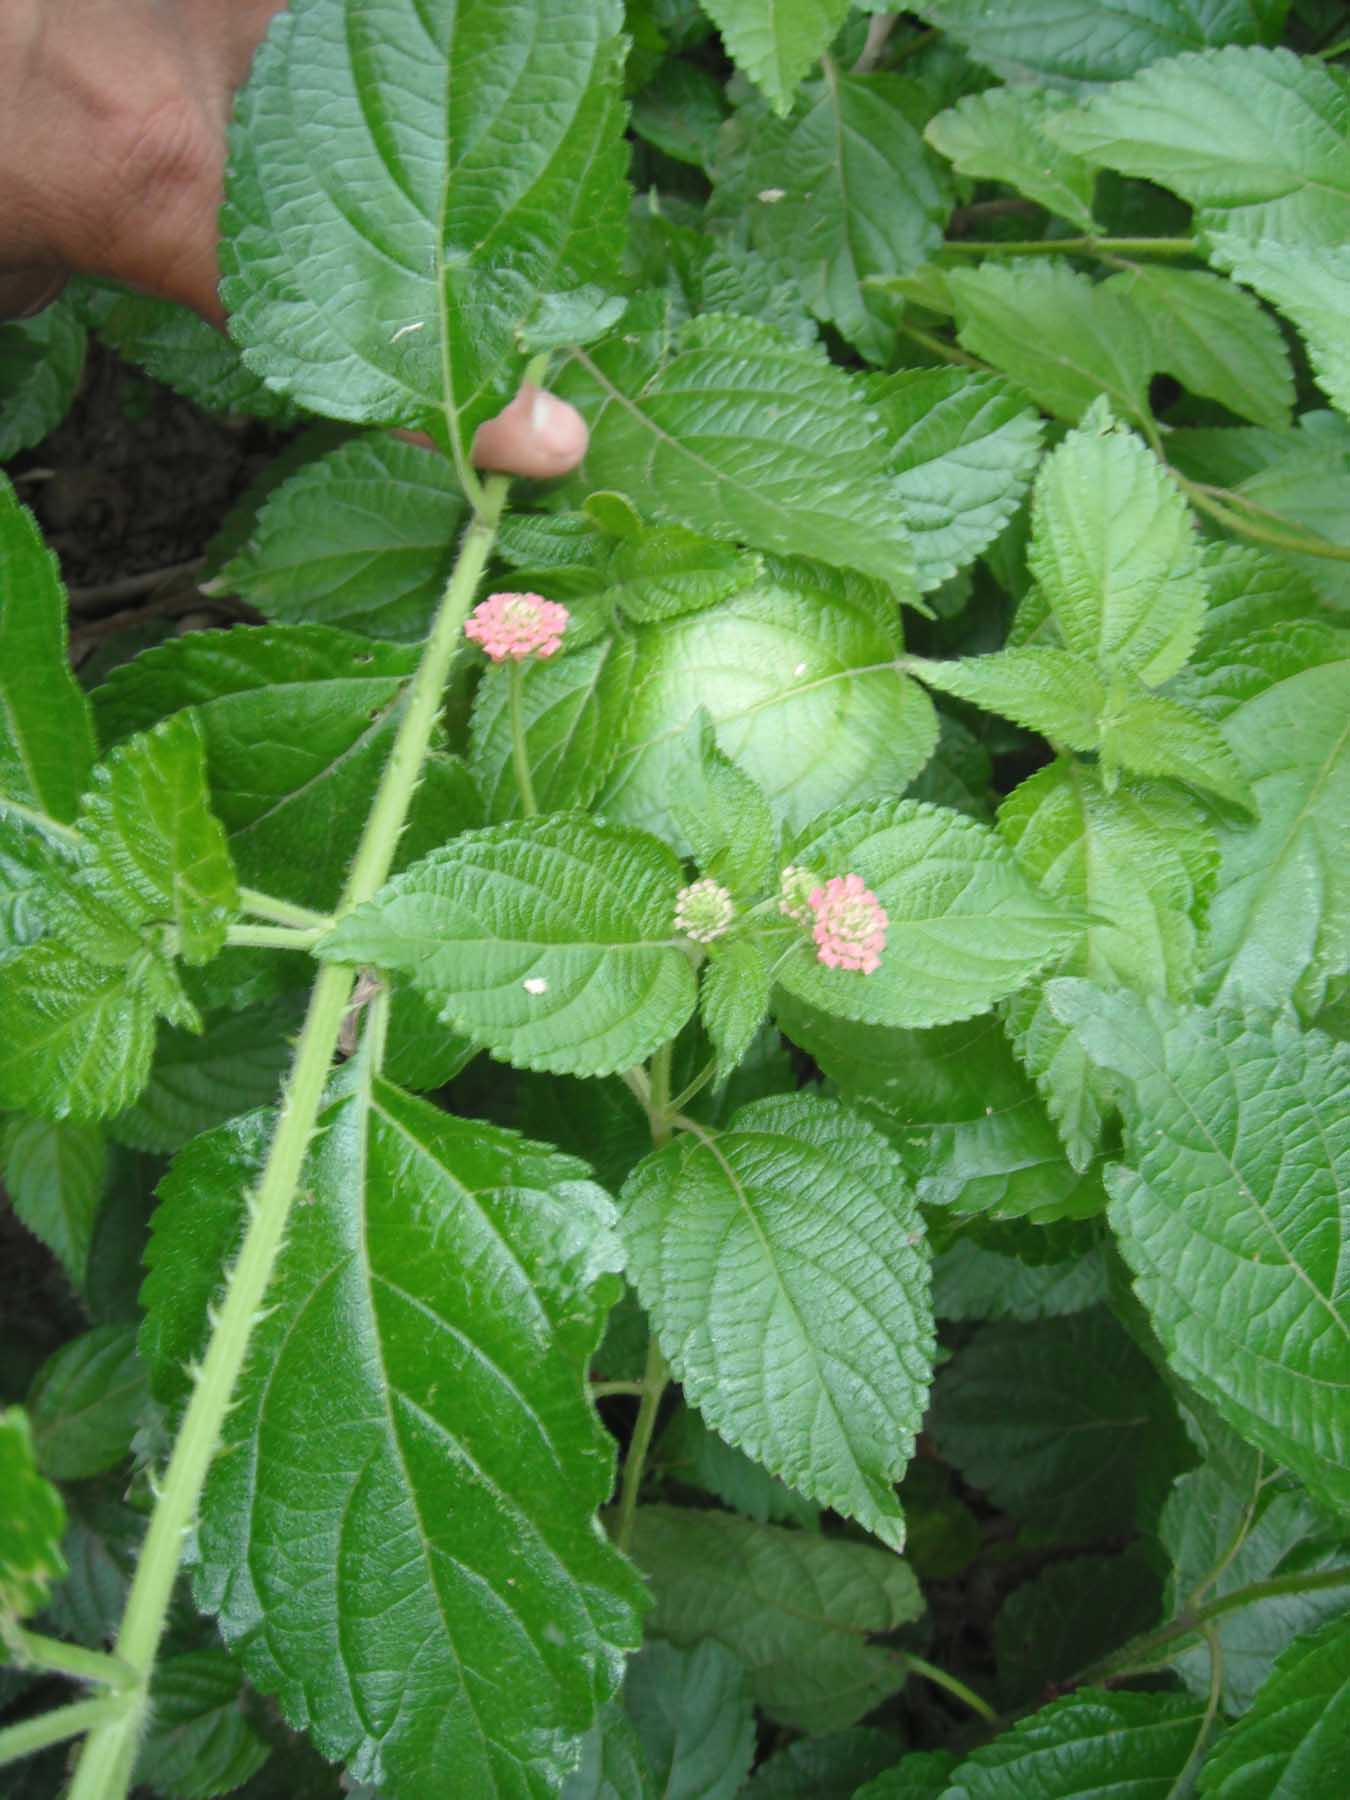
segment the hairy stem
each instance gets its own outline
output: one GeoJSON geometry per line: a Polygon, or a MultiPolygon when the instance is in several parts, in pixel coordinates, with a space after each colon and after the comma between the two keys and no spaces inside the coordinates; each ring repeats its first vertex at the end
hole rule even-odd
{"type": "Polygon", "coordinates": [[[330,916],[242,885],[239,889],[240,904],[247,913],[275,924],[301,929],[313,927],[329,929],[334,922],[330,916]]]}
{"type": "Polygon", "coordinates": [[[238,946],[307,951],[332,929],[332,921],[320,926],[302,928],[274,925],[257,925],[246,923],[232,925],[227,930],[226,941],[229,946],[238,946]]]}
{"type": "Polygon", "coordinates": [[[133,1671],[115,1656],[60,1640],[15,1625],[6,1627],[3,1634],[5,1645],[18,1666],[37,1668],[65,1675],[75,1680],[96,1682],[115,1690],[128,1686],[134,1681],[133,1671]]]}
{"type": "MultiPolygon", "coordinates": [[[[330,963],[321,970],[314,986],[258,1189],[250,1199],[249,1222],[236,1262],[228,1274],[215,1326],[178,1433],[144,1543],[116,1644],[116,1653],[132,1670],[136,1683],[125,1711],[107,1723],[103,1714],[83,1748],[69,1800],[122,1800],[131,1779],[149,1685],[186,1534],[191,1527],[280,1248],[356,977],[350,967],[330,963]]],[[[484,483],[482,506],[468,528],[407,698],[406,707],[353,863],[338,916],[372,897],[390,872],[409,806],[429,748],[450,666],[496,533],[508,484],[502,475],[484,483]]]]}
{"type": "Polygon", "coordinates": [[[1214,490],[1178,475],[1181,486],[1196,507],[1237,534],[1257,543],[1288,552],[1309,555],[1325,559],[1350,561],[1350,547],[1335,543],[1328,539],[1270,527],[1237,508],[1245,504],[1243,497],[1222,489],[1214,490]],[[1211,496],[1221,494],[1238,505],[1231,506],[1211,496]]]}
{"type": "Polygon", "coordinates": [[[523,716],[523,692],[524,670],[522,662],[512,660],[508,665],[507,674],[513,763],[523,816],[527,818],[536,816],[539,810],[532,779],[523,716]]]}
{"type": "Polygon", "coordinates": [[[0,1730],[0,1767],[119,1719],[125,1714],[132,1700],[129,1693],[119,1692],[74,1702],[18,1722],[0,1730]]]}

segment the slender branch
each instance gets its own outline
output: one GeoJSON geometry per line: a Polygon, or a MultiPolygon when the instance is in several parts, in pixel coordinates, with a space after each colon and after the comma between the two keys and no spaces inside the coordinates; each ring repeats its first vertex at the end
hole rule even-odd
{"type": "Polygon", "coordinates": [[[616,1534],[617,1548],[626,1552],[630,1547],[640,1490],[660,1405],[668,1380],[668,1370],[654,1331],[649,1340],[642,1387],[642,1399],[625,1459],[616,1534]]]}
{"type": "Polygon", "coordinates": [[[669,1102],[668,1111],[671,1118],[683,1112],[692,1099],[696,1097],[714,1076],[717,1068],[717,1059],[714,1055],[691,1080],[682,1091],[669,1102]]]}
{"type": "Polygon", "coordinates": [[[650,1066],[648,1111],[654,1147],[659,1148],[670,1142],[672,1109],[670,1096],[673,1044],[668,1043],[653,1056],[650,1066]]]}
{"type": "Polygon", "coordinates": [[[864,45],[853,67],[852,73],[859,76],[868,73],[875,68],[898,21],[898,12],[880,12],[872,15],[868,24],[864,45]]]}
{"type": "Polygon", "coordinates": [[[76,1680],[97,1682],[116,1691],[134,1683],[134,1671],[115,1656],[34,1632],[17,1625],[6,1624],[3,1633],[4,1641],[19,1666],[37,1668],[65,1675],[76,1680]]]}
{"type": "Polygon", "coordinates": [[[944,361],[957,366],[985,371],[989,366],[953,345],[948,344],[933,334],[914,326],[902,323],[897,328],[899,334],[922,346],[944,361]]]}
{"type": "Polygon", "coordinates": [[[1221,1640],[1212,1625],[1203,1629],[1210,1660],[1210,1679],[1206,1705],[1197,1734],[1185,1764],[1170,1787],[1164,1800],[1178,1800],[1191,1792],[1199,1765],[1208,1747],[1222,1698],[1224,1670],[1224,1658],[1221,1640]]]}
{"type": "Polygon", "coordinates": [[[1192,482],[1173,469],[1174,474],[1191,501],[1197,508],[1234,532],[1253,541],[1285,552],[1309,555],[1329,560],[1350,561],[1350,546],[1341,545],[1321,537],[1314,537],[1270,528],[1212,497],[1218,492],[1242,504],[1243,498],[1226,489],[1212,489],[1206,484],[1192,482]]]}
{"type": "Polygon", "coordinates": [[[248,887],[240,887],[239,893],[241,904],[247,912],[273,923],[303,929],[309,927],[331,928],[334,922],[332,917],[248,887]]]}
{"type": "Polygon", "coordinates": [[[331,921],[323,926],[300,929],[291,927],[237,923],[228,927],[226,937],[227,945],[234,946],[286,949],[306,951],[311,949],[333,928],[331,921]]]}
{"type": "Polygon", "coordinates": [[[532,779],[523,715],[523,663],[514,660],[509,663],[507,675],[513,763],[523,816],[527,818],[536,816],[539,810],[532,779]]]}
{"type": "Polygon", "coordinates": [[[68,595],[71,610],[76,613],[94,609],[104,603],[131,598],[177,581],[191,579],[194,586],[205,565],[205,559],[201,557],[126,576],[102,583],[71,588],[68,595]]]}
{"type": "Polygon", "coordinates": [[[905,1667],[910,1673],[921,1676],[949,1692],[986,1722],[992,1724],[997,1723],[998,1715],[986,1701],[955,1676],[922,1658],[907,1652],[891,1652],[892,1659],[905,1667]]]}
{"type": "Polygon", "coordinates": [[[1165,258],[1187,257],[1199,254],[1198,240],[1190,237],[1103,237],[1087,235],[1065,239],[998,240],[946,239],[941,247],[942,252],[963,255],[1008,256],[1014,255],[1067,254],[1090,256],[1153,256],[1165,258]]]}
{"type": "Polygon", "coordinates": [[[75,1702],[41,1713],[0,1730],[0,1767],[99,1727],[120,1722],[132,1704],[132,1694],[126,1692],[107,1694],[75,1702]]]}
{"type": "Polygon", "coordinates": [[[592,1398],[599,1398],[615,1396],[638,1396],[645,1393],[645,1384],[641,1381],[618,1381],[592,1382],[588,1386],[592,1398]]]}

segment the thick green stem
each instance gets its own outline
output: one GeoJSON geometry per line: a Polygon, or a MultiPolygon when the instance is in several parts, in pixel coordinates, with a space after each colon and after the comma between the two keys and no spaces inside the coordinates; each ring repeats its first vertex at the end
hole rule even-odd
{"type": "Polygon", "coordinates": [[[510,661],[507,671],[513,764],[523,817],[535,817],[539,810],[533,784],[523,717],[523,692],[524,670],[522,662],[510,661]]]}
{"type": "Polygon", "coordinates": [[[18,1666],[37,1668],[65,1675],[75,1680],[96,1682],[115,1690],[132,1685],[135,1679],[134,1672],[117,1657],[15,1626],[8,1626],[4,1632],[5,1644],[18,1666]]]}
{"type": "Polygon", "coordinates": [[[1082,236],[1074,238],[1005,241],[947,240],[941,247],[943,253],[966,255],[1004,255],[1071,254],[1090,256],[1152,256],[1171,258],[1191,256],[1199,253],[1198,240],[1188,237],[1111,237],[1082,236]]]}
{"type": "MultiPolygon", "coordinates": [[[[155,1659],[186,1534],[190,1530],[255,1325],[259,1318],[316,1121],[355,979],[355,970],[333,963],[322,968],[316,980],[243,1243],[227,1281],[211,1339],[179,1430],[142,1549],[115,1650],[133,1672],[137,1683],[125,1712],[92,1733],[83,1749],[69,1800],[122,1800],[130,1782],[155,1659]]],[[[371,897],[387,878],[434,729],[447,677],[470,606],[493,543],[507,488],[507,478],[493,475],[483,486],[483,506],[465,533],[456,564],[409,691],[407,704],[350,873],[338,916],[371,897]]]]}
{"type": "Polygon", "coordinates": [[[119,1719],[131,1704],[131,1695],[127,1693],[110,1693],[97,1697],[75,1702],[41,1713],[0,1730],[0,1767],[119,1719]]]}
{"type": "Polygon", "coordinates": [[[226,941],[229,946],[239,946],[307,951],[332,929],[332,921],[318,927],[297,928],[284,926],[238,923],[230,926],[227,931],[226,941]]]}
{"type": "Polygon", "coordinates": [[[275,924],[301,929],[314,928],[331,929],[333,922],[332,917],[302,906],[242,885],[239,890],[240,903],[246,912],[275,924]]]}

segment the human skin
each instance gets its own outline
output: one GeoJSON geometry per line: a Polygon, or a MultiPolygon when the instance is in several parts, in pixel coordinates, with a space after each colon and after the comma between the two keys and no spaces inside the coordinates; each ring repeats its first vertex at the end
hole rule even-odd
{"type": "MultiPolygon", "coordinates": [[[[226,133],[232,98],[271,19],[285,0],[0,0],[0,318],[22,316],[53,298],[67,274],[80,273],[111,279],[151,295],[188,305],[221,330],[226,318],[218,297],[217,217],[223,186],[226,133]]],[[[565,473],[580,461],[586,446],[585,424],[571,406],[528,386],[474,438],[474,459],[480,466],[541,479],[565,473]]]]}

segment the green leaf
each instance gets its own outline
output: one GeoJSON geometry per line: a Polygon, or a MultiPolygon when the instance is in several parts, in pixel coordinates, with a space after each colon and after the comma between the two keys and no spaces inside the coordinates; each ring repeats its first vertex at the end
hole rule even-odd
{"type": "Polygon", "coordinates": [[[934,1348],[923,1227],[896,1157],[881,1137],[836,1102],[782,1094],[744,1107],[716,1137],[686,1138],[646,1159],[628,1178],[620,1204],[630,1276],[688,1399],[717,1431],[805,1495],[863,1524],[896,1551],[904,1545],[904,1521],[893,1489],[911,1455],[925,1406],[934,1348]]]}
{"type": "Polygon", "coordinates": [[[38,1119],[12,1118],[0,1132],[0,1163],[3,1167],[4,1184],[17,1218],[57,1256],[75,1288],[81,1287],[106,1171],[106,1147],[102,1133],[97,1128],[54,1123],[38,1119]]]}
{"type": "Polygon", "coordinates": [[[1350,412],[1350,351],[1345,330],[1345,318],[1350,299],[1350,252],[1341,244],[1319,245],[1283,242],[1267,235],[1250,244],[1240,234],[1210,233],[1211,257],[1237,279],[1251,287],[1288,317],[1303,335],[1317,381],[1342,413],[1350,412]]]}
{"type": "Polygon", "coordinates": [[[264,500],[245,543],[214,575],[207,592],[240,595],[268,619],[280,622],[312,621],[384,638],[411,640],[424,636],[448,575],[454,540],[467,510],[446,459],[387,434],[365,434],[306,464],[264,500]]]}
{"type": "Polygon", "coordinates": [[[906,1673],[886,1652],[867,1644],[869,1634],[889,1632],[919,1616],[923,1603],[913,1575],[901,1558],[867,1545],[739,1519],[724,1513],[648,1505],[637,1510],[632,1555],[651,1583],[655,1604],[647,1624],[651,1633],[685,1647],[710,1637],[730,1650],[748,1667],[756,1705],[778,1723],[811,1733],[841,1729],[853,1723],[901,1685],[906,1673]]]}
{"type": "Polygon", "coordinates": [[[678,526],[644,527],[638,535],[615,544],[606,571],[607,599],[639,623],[661,620],[704,609],[755,583],[763,571],[762,559],[678,526]]]}
{"type": "Polygon", "coordinates": [[[816,1010],[780,990],[776,1011],[779,1026],[814,1058],[823,1072],[893,1140],[923,1205],[1048,1220],[1099,1212],[1106,1206],[1100,1180],[1086,1181],[1066,1161],[1058,1135],[1028,1075],[1018,1063],[997,1020],[987,1015],[965,1023],[917,1031],[856,1024],[816,1010]]]}
{"type": "Polygon", "coordinates": [[[769,964],[762,946],[744,938],[715,946],[703,971],[700,994],[702,1021],[717,1055],[717,1080],[727,1079],[746,1056],[768,1012],[772,982],[769,964]]]}
{"type": "Polygon", "coordinates": [[[86,1123],[113,1116],[131,1105],[148,1080],[155,1041],[155,1005],[128,986],[125,972],[89,963],[63,946],[40,943],[14,956],[4,967],[4,994],[0,1006],[0,1105],[34,1113],[45,1118],[86,1123]]]}
{"type": "Polygon", "coordinates": [[[734,894],[757,897],[771,884],[778,844],[775,818],[761,790],[746,772],[719,749],[711,718],[701,706],[694,713],[685,734],[684,753],[672,770],[670,807],[702,873],[727,886],[734,894]]]}
{"type": "Polygon", "coordinates": [[[1154,1626],[1162,1615],[1161,1584],[1149,1549],[1137,1541],[1121,1555],[1078,1557],[1051,1564],[1012,1591],[1000,1609],[993,1628],[1001,1704],[1008,1712],[1033,1704],[1054,1683],[1066,1681],[1130,1639],[1154,1626]]]}
{"type": "MultiPolygon", "coordinates": [[[[1180,1478],[1162,1509],[1157,1532],[1173,1564],[1167,1618],[1191,1604],[1198,1593],[1207,1604],[1278,1575],[1312,1574],[1345,1563],[1344,1542],[1302,1491],[1258,1454],[1243,1479],[1233,1484],[1209,1464],[1180,1478]]],[[[1227,1711],[1244,1713],[1290,1641],[1345,1610],[1344,1588],[1260,1597],[1212,1622],[1222,1658],[1221,1691],[1227,1711]]],[[[1172,1658],[1172,1667],[1196,1698],[1205,1698],[1211,1685],[1209,1648],[1202,1640],[1172,1658]]]]}
{"type": "MultiPolygon", "coordinates": [[[[399,720],[421,647],[379,643],[321,625],[297,625],[196,633],[157,647],[113,672],[94,700],[103,742],[117,741],[191,705],[205,740],[212,807],[228,833],[230,850],[242,881],[294,902],[322,909],[335,906],[399,720]]],[[[400,866],[414,860],[453,832],[482,818],[460,766],[435,756],[428,762],[400,848],[400,866]]]]}
{"type": "MultiPolygon", "coordinates": [[[[1057,974],[1085,975],[1102,985],[1181,999],[1190,996],[1197,969],[1197,943],[1216,862],[1214,838],[1204,813],[1192,799],[1168,787],[1138,782],[1122,783],[1109,793],[1094,768],[1060,759],[1030,778],[1002,804],[998,825],[1030,877],[1093,920],[1057,966],[1057,974]]],[[[1037,1081],[1075,1168],[1087,1169],[1097,1150],[1104,1118],[1113,1108],[1112,1090],[1087,1057],[1077,1037],[1047,1005],[1043,981],[1015,996],[1008,1011],[1008,1029],[1021,1058],[1037,1081]]]]}
{"type": "Polygon", "coordinates": [[[404,982],[392,983],[392,995],[382,1071],[396,1084],[414,1091],[428,1092],[446,1084],[462,1071],[478,1052],[478,1046],[469,1039],[448,1029],[438,1019],[435,1008],[414,988],[404,982]]]}
{"type": "Polygon", "coordinates": [[[1005,1222],[974,1221],[935,1257],[933,1272],[934,1313],[941,1319],[1028,1322],[1085,1310],[1107,1299],[1107,1270],[1101,1244],[1072,1222],[1053,1228],[1012,1220],[1005,1222]]]}
{"type": "Polygon", "coordinates": [[[200,1650],[168,1657],[158,1664],[153,1677],[148,1724],[139,1749],[134,1780],[171,1800],[210,1800],[233,1791],[251,1778],[269,1758],[269,1747],[255,1732],[240,1709],[244,1678],[229,1656],[222,1650],[200,1650]]]}
{"type": "Polygon", "coordinates": [[[732,1800],[742,1787],[755,1752],[755,1730],[745,1669],[735,1656],[711,1640],[685,1651],[659,1641],[650,1644],[629,1665],[624,1686],[624,1705],[636,1729],[646,1761],[661,1794],[672,1800],[732,1800]]]}
{"type": "Polygon", "coordinates": [[[1131,1532],[1141,1507],[1193,1458],[1164,1383],[1109,1312],[1101,1308],[1028,1325],[983,1325],[938,1373],[931,1426],[938,1449],[969,1484],[1041,1535],[1076,1544],[1131,1532]]]}
{"type": "Polygon", "coordinates": [[[1142,441],[1099,415],[1069,436],[1043,464],[1035,486],[1029,564],[1069,649],[1096,662],[1103,671],[1136,672],[1149,687],[1164,681],[1183,665],[1198,635],[1206,606],[1206,591],[1192,517],[1178,489],[1142,441]]]}
{"type": "Polygon", "coordinates": [[[1222,650],[1190,690],[1222,724],[1223,733],[1254,793],[1259,823],[1220,821],[1216,827],[1221,858],[1209,919],[1204,991],[1223,1001],[1278,1006],[1292,998],[1315,1012],[1329,979],[1350,963],[1350,839],[1350,733],[1347,729],[1345,696],[1350,675],[1350,645],[1344,632],[1309,623],[1273,628],[1222,650]]]}
{"type": "Polygon", "coordinates": [[[955,1754],[947,1751],[910,1753],[897,1765],[858,1790],[855,1800],[941,1800],[947,1789],[949,1777],[958,1760],[955,1754]]]}
{"type": "Polygon", "coordinates": [[[1090,663],[1072,652],[1029,644],[947,663],[909,659],[905,666],[927,685],[1008,718],[1068,749],[1088,752],[1099,747],[1101,716],[1106,706],[1106,688],[1090,663]]]}
{"type": "Polygon", "coordinates": [[[1085,1687],[1041,1709],[960,1763],[943,1792],[943,1800],[1107,1800],[1108,1796],[1133,1800],[1169,1800],[1191,1755],[1203,1722],[1199,1704],[1183,1697],[1162,1693],[1110,1692],[1085,1687]]]}
{"type": "Polygon", "coordinates": [[[874,278],[907,274],[926,263],[942,241],[942,227],[952,203],[949,178],[912,123],[913,89],[902,78],[889,74],[844,75],[827,63],[822,81],[812,85],[809,101],[785,128],[763,123],[763,142],[748,114],[756,182],[762,172],[774,182],[749,209],[750,240],[777,267],[790,274],[814,317],[831,324],[870,361],[885,365],[895,342],[894,328],[878,311],[866,284],[874,278]]]}
{"type": "Polygon", "coordinates": [[[57,1481],[79,1480],[113,1467],[127,1454],[147,1397],[146,1371],[138,1356],[134,1326],[103,1325],[72,1339],[50,1357],[36,1375],[27,1400],[36,1454],[43,1471],[57,1481]]]}
{"type": "Polygon", "coordinates": [[[1103,771],[1110,782],[1121,768],[1135,775],[1165,777],[1219,797],[1253,815],[1257,812],[1252,790],[1218,725],[1179,702],[1145,692],[1132,692],[1124,682],[1115,691],[1103,722],[1101,756],[1103,771]]]}
{"type": "Polygon", "coordinates": [[[900,1744],[891,1732],[860,1726],[818,1737],[798,1739],[760,1763],[744,1792],[745,1800],[852,1800],[862,1783],[890,1766],[900,1744]]]}
{"type": "Polygon", "coordinates": [[[1313,1635],[1298,1639],[1280,1659],[1273,1674],[1256,1695],[1250,1712],[1225,1734],[1202,1768],[1198,1791],[1214,1800],[1295,1800],[1298,1795],[1333,1791],[1345,1771],[1344,1746],[1350,1734],[1350,1619],[1340,1618],[1313,1635]]]}
{"type": "Polygon", "coordinates": [[[718,133],[727,114],[722,85],[709,71],[677,57],[667,58],[632,103],[632,127],[638,136],[673,158],[706,170],[715,156],[718,133]]]}
{"type": "MultiPolygon", "coordinates": [[[[1203,559],[1209,587],[1209,605],[1192,661],[1203,669],[1214,662],[1217,651],[1225,660],[1229,651],[1254,633],[1316,615],[1319,600],[1311,585],[1286,559],[1245,546],[1215,543],[1208,546],[1203,559]]],[[[1182,676],[1181,698],[1191,699],[1195,678],[1193,668],[1182,676]]]]}
{"type": "Polygon", "coordinates": [[[430,16],[410,0],[382,0],[374,9],[312,4],[290,10],[273,25],[236,102],[221,249],[222,297],[249,366],[272,386],[319,413],[354,421],[419,427],[464,446],[473,427],[504,404],[525,362],[515,336],[543,296],[610,281],[617,268],[628,201],[622,135],[620,6],[612,0],[536,0],[527,8],[439,8],[430,16]],[[309,84],[321,78],[326,104],[314,107],[309,84]]]}
{"type": "Polygon", "coordinates": [[[13,1406],[0,1414],[0,1552],[0,1617],[26,1618],[42,1609],[51,1584],[62,1580],[67,1570],[60,1548],[67,1515],[59,1492],[38,1472],[29,1420],[21,1408],[13,1406]]]}
{"type": "Polygon", "coordinates": [[[1095,171],[1090,163],[1059,147],[1041,128],[1046,118],[1072,104],[1068,97],[1048,88],[1014,86],[967,95],[929,122],[924,136],[961,174],[1005,183],[1087,234],[1097,229],[1092,211],[1095,171]]]}
{"type": "Polygon", "coordinates": [[[1193,393],[1218,401],[1238,415],[1272,430],[1288,430],[1295,388],[1288,351],[1276,321],[1250,296],[1231,282],[1208,273],[1154,264],[1140,264],[1104,283],[1108,290],[1119,289],[1146,323],[1151,342],[1151,368],[1171,375],[1193,393]]]}
{"type": "Polygon", "coordinates": [[[838,808],[816,820],[790,847],[791,862],[825,878],[856,871],[888,914],[887,941],[880,967],[870,975],[823,967],[804,938],[778,971],[781,985],[798,999],[849,1020],[907,1028],[944,1023],[973,1016],[1023,984],[1072,942],[1079,929],[1029,882],[995,833],[965,816],[918,802],[892,799],[863,807],[838,808]]]}
{"type": "Polygon", "coordinates": [[[39,444],[64,418],[74,400],[83,371],[86,345],[85,333],[69,303],[57,301],[32,318],[9,321],[0,326],[0,462],[7,462],[23,450],[39,444]]]}
{"type": "Polygon", "coordinates": [[[992,765],[988,749],[968,727],[948,713],[938,712],[939,736],[937,747],[929,761],[907,790],[908,797],[961,811],[985,823],[991,819],[992,765]]]}
{"type": "Polygon", "coordinates": [[[1088,1056],[1120,1079],[1128,1162],[1110,1172],[1112,1228],[1171,1364],[1242,1436],[1266,1450],[1332,1505],[1350,1506],[1350,1458],[1345,1391],[1350,1385],[1350,1332],[1337,1283],[1348,1230],[1337,1159],[1350,1153],[1350,1122],[1343,1104],[1350,1050],[1317,1033],[1302,1034],[1288,1019],[1250,1025],[1237,1016],[1174,1008],[1081,984],[1051,987],[1051,1007],[1075,1031],[1088,1056]]]}
{"type": "Polygon", "coordinates": [[[55,557],[46,549],[32,515],[18,501],[8,480],[0,473],[0,801],[8,797],[65,823],[73,818],[95,757],[88,705],[69,667],[64,594],[55,557]]]}
{"type": "Polygon", "coordinates": [[[1344,235],[1344,210],[1350,195],[1350,99],[1332,69],[1283,48],[1232,47],[1203,54],[1175,56],[1090,99],[1079,111],[1058,116],[1046,128],[1057,143],[1100,164],[1171,188],[1196,208],[1195,224],[1201,231],[1226,230],[1253,242],[1266,235],[1299,243],[1338,243],[1344,235]]]}
{"type": "Polygon", "coordinates": [[[84,881],[99,901],[128,921],[173,927],[175,951],[190,964],[206,963],[223,945],[227,928],[239,910],[238,888],[223,829],[210,810],[202,733],[195,718],[180,715],[120,745],[93,772],[92,785],[81,801],[78,827],[90,850],[84,881]]]}
{"type": "Polygon", "coordinates": [[[1025,403],[997,377],[950,368],[901,371],[871,380],[868,392],[890,441],[887,459],[904,519],[912,535],[920,590],[930,591],[971,561],[997,537],[1023,498],[1041,453],[1041,422],[1025,403]]]}
{"type": "MultiPolygon", "coordinates": [[[[545,1796],[559,1788],[571,1746],[618,1684],[624,1650],[635,1645],[640,1586],[599,1532],[592,1514],[612,1485],[613,1447],[584,1396],[583,1376],[618,1286],[611,1206],[577,1163],[484,1124],[459,1121],[376,1080],[359,1064],[348,1093],[325,1108],[304,1181],[313,1202],[297,1210],[276,1274],[203,1501],[197,1591],[250,1676],[325,1753],[399,1798],[424,1794],[428,1769],[451,1765],[463,1790],[545,1796]],[[369,1606],[371,1592],[398,1595],[398,1605],[369,1606]],[[326,1395],[320,1430],[315,1393],[326,1395]]],[[[220,1265],[202,1232],[237,1237],[244,1223],[244,1190],[231,1167],[241,1142],[231,1127],[196,1141],[180,1156],[156,1218],[146,1298],[156,1360],[181,1348],[182,1325],[156,1334],[157,1314],[183,1284],[215,1283],[220,1265]]]]}
{"type": "Polygon", "coordinates": [[[1030,258],[982,262],[977,268],[943,270],[955,309],[959,340],[966,350],[997,367],[1050,414],[1074,424],[1100,394],[1106,394],[1114,409],[1130,420],[1147,418],[1151,343],[1145,320],[1120,291],[1092,281],[1060,260],[1030,258]]]}
{"type": "Polygon", "coordinates": [[[1250,43],[1278,35],[1284,9],[1280,1],[1258,0],[1119,0],[1108,9],[1074,0],[1020,0],[1016,6],[991,8],[984,0],[927,0],[922,14],[962,44],[975,59],[1020,80],[1033,73],[1064,82],[1112,82],[1179,50],[1231,43],[1250,43]]]}
{"type": "Polygon", "coordinates": [[[676,1483],[705,1489],[734,1511],[761,1523],[770,1522],[819,1527],[819,1509],[713,1430],[700,1413],[682,1404],[662,1433],[653,1454],[654,1460],[676,1483]]]}
{"type": "Polygon", "coordinates": [[[483,796],[488,819],[497,822],[520,816],[522,806],[514,768],[510,689],[512,678],[521,680],[521,714],[528,761],[537,804],[544,811],[587,806],[601,788],[620,741],[631,703],[635,657],[634,639],[622,631],[550,659],[531,658],[520,668],[489,667],[477,688],[470,728],[469,767],[483,796]]]}
{"type": "Polygon", "coordinates": [[[785,555],[802,555],[876,575],[903,600],[914,596],[912,549],[885,466],[886,441],[857,381],[824,357],[749,319],[709,315],[685,326],[671,355],[656,368],[632,368],[633,347],[621,338],[592,352],[578,351],[555,390],[582,408],[590,425],[590,447],[582,473],[590,489],[638,487],[666,517],[710,536],[785,555]]]}
{"type": "Polygon", "coordinates": [[[676,811],[688,780],[697,777],[701,739],[691,724],[705,708],[721,750],[764,792],[776,819],[799,829],[826,806],[901,791],[927,760],[936,737],[936,721],[929,698],[898,668],[900,641],[894,606],[872,580],[816,565],[771,562],[763,581],[709,611],[647,627],[639,633],[631,701],[599,805],[606,815],[655,832],[685,847],[676,811]]]}
{"type": "Polygon", "coordinates": [[[672,932],[681,872],[674,854],[655,838],[572,813],[466,833],[388,884],[374,900],[348,914],[318,950],[322,957],[401,971],[440,1008],[442,1020],[516,1066],[558,1073],[605,1074],[633,1066],[672,1038],[694,1010],[695,985],[691,967],[672,932]]]}
{"type": "Polygon", "coordinates": [[[812,65],[827,48],[848,11],[848,0],[799,0],[786,8],[770,0],[709,0],[704,9],[718,27],[731,59],[761,90],[778,113],[787,114],[796,89],[812,65]]]}
{"type": "Polygon", "coordinates": [[[596,1722],[581,1740],[580,1764],[564,1779],[560,1800],[655,1800],[655,1788],[634,1728],[620,1702],[613,1702],[601,1712],[596,1722]]]}

